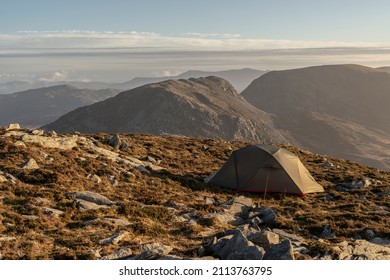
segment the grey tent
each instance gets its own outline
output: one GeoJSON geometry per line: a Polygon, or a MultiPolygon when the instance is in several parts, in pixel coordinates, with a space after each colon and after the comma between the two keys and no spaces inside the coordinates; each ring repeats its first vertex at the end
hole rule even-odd
{"type": "Polygon", "coordinates": [[[324,190],[322,186],[318,184],[296,155],[282,148],[269,145],[254,145],[234,151],[226,162],[219,171],[205,179],[206,182],[240,191],[270,193],[291,193],[301,195],[316,192],[323,192],[324,190]]]}

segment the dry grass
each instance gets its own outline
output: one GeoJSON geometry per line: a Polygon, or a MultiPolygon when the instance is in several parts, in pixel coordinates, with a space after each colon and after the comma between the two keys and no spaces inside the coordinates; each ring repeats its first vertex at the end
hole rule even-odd
{"type": "MultiPolygon", "coordinates": [[[[194,257],[206,237],[232,227],[203,217],[206,213],[221,211],[220,205],[205,205],[205,197],[212,197],[221,203],[239,194],[219,187],[204,184],[202,179],[219,168],[234,150],[245,146],[250,143],[168,136],[162,137],[147,135],[127,135],[128,149],[119,153],[145,160],[149,157],[159,160],[166,171],[146,173],[129,167],[122,163],[114,163],[104,157],[92,158],[86,157],[87,152],[82,145],[67,152],[28,144],[26,149],[15,146],[16,137],[0,138],[0,170],[20,179],[16,184],[0,183],[0,236],[15,237],[14,241],[0,241],[0,251],[6,259],[85,259],[94,258],[90,250],[99,250],[102,255],[109,254],[119,247],[128,247],[137,252],[141,244],[156,242],[174,247],[173,253],[181,256],[194,257]],[[64,192],[86,190],[100,193],[115,202],[115,206],[108,209],[80,211],[74,200],[64,192]],[[104,217],[127,219],[131,225],[124,226],[101,222],[85,226],[84,222],[104,217]],[[117,245],[98,245],[97,241],[108,237],[118,232],[127,234],[117,245]],[[18,165],[32,156],[42,168],[34,171],[22,170],[18,165]],[[178,215],[195,212],[197,225],[177,220],[178,215]],[[49,215],[42,210],[42,206],[55,208],[65,212],[59,216],[49,215]],[[97,174],[103,180],[99,185],[86,177],[90,174],[97,174]],[[120,182],[117,186],[112,185],[109,180],[110,175],[120,182]],[[34,215],[39,217],[33,221],[22,215],[34,215]]],[[[344,160],[330,159],[339,168],[329,169],[322,168],[323,156],[318,155],[289,146],[284,147],[298,155],[317,181],[325,187],[326,193],[309,195],[305,197],[278,195],[266,195],[241,194],[250,197],[259,205],[274,208],[278,214],[277,227],[305,236],[309,240],[312,235],[318,235],[326,224],[336,233],[336,242],[354,237],[367,229],[372,229],[378,236],[390,238],[389,215],[371,214],[367,212],[390,208],[388,197],[376,195],[381,191],[390,190],[390,173],[373,169],[344,160]],[[335,191],[335,185],[364,177],[380,180],[384,184],[346,193],[335,191]],[[325,195],[333,196],[334,200],[323,199],[325,195]]],[[[99,146],[112,150],[105,142],[107,134],[88,135],[93,138],[99,146]]],[[[317,248],[321,251],[327,248],[317,248]]]]}

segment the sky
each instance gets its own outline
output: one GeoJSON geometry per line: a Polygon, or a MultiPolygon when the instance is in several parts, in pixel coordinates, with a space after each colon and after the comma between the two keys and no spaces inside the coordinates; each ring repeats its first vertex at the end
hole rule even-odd
{"type": "Polygon", "coordinates": [[[390,0],[329,0],[325,1],[309,0],[164,0],[76,0],[59,1],[53,0],[0,0],[0,82],[18,79],[67,79],[90,80],[97,79],[111,81],[128,80],[135,76],[152,76],[176,74],[190,69],[203,70],[217,70],[250,67],[263,70],[268,70],[301,67],[318,64],[356,63],[374,67],[390,65],[390,0]]]}

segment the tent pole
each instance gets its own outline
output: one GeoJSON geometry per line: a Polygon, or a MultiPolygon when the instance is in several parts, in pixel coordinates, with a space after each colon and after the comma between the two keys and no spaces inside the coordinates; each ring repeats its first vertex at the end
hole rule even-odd
{"type": "Polygon", "coordinates": [[[264,201],[266,199],[266,195],[268,184],[269,178],[270,168],[268,168],[267,176],[266,180],[266,184],[264,194],[264,201]]]}

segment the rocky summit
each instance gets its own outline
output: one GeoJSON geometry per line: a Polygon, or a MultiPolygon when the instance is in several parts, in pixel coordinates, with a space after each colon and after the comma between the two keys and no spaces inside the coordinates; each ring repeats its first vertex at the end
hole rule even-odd
{"type": "Polygon", "coordinates": [[[143,134],[58,134],[51,131],[34,131],[15,126],[8,129],[0,128],[0,258],[5,259],[116,259],[140,260],[161,259],[224,259],[235,260],[256,259],[260,260],[329,259],[390,259],[389,199],[390,191],[390,173],[351,162],[313,153],[286,145],[282,147],[296,154],[325,191],[303,197],[281,194],[258,194],[240,193],[204,183],[203,179],[220,168],[233,151],[251,144],[252,142],[216,140],[175,136],[155,136],[143,134]]]}
{"type": "Polygon", "coordinates": [[[211,76],[212,77],[184,80],[170,80],[143,86],[119,94],[113,98],[88,106],[77,109],[63,116],[53,123],[44,126],[45,129],[66,132],[78,131],[84,133],[95,133],[99,132],[114,133],[134,133],[169,134],[231,140],[252,140],[262,142],[283,142],[284,139],[279,132],[273,129],[272,116],[258,109],[246,102],[226,80],[211,76]]]}

